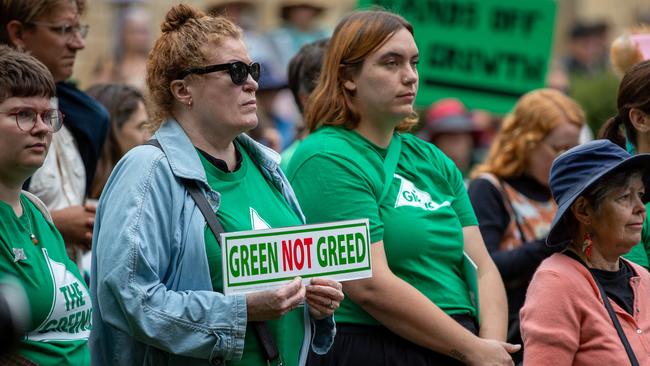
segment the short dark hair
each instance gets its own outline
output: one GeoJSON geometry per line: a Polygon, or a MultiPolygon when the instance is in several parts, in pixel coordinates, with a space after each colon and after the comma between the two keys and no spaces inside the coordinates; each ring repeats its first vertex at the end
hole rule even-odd
{"type": "Polygon", "coordinates": [[[325,52],[329,42],[329,38],[324,38],[305,45],[299,50],[297,54],[293,56],[288,65],[288,86],[292,93],[296,103],[302,113],[304,111],[304,107],[300,99],[301,94],[309,95],[316,87],[322,65],[325,52]]]}
{"type": "Polygon", "coordinates": [[[17,50],[5,45],[0,45],[0,103],[11,97],[40,97],[51,98],[56,95],[56,87],[52,75],[45,65],[29,54],[17,50]]]}

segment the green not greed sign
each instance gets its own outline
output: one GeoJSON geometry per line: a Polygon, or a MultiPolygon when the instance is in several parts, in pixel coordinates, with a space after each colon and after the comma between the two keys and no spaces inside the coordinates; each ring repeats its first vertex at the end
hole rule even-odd
{"type": "Polygon", "coordinates": [[[459,98],[470,108],[478,108],[497,113],[508,112],[520,96],[529,91],[544,86],[552,43],[556,8],[556,0],[359,0],[359,7],[364,9],[376,5],[403,16],[413,24],[416,42],[420,52],[420,63],[418,67],[420,78],[419,92],[416,104],[421,107],[427,107],[440,98],[453,97],[459,98]]]}
{"type": "Polygon", "coordinates": [[[342,281],[372,276],[370,257],[369,227],[367,219],[363,219],[262,230],[255,230],[225,233],[221,234],[222,263],[225,294],[247,293],[275,288],[283,285],[297,276],[301,276],[306,284],[310,277],[321,277],[342,281]]]}

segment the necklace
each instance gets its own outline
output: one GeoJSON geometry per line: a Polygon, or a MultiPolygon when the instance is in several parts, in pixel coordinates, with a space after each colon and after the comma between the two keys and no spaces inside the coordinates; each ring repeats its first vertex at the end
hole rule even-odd
{"type": "Polygon", "coordinates": [[[33,227],[30,216],[26,209],[21,200],[20,202],[23,210],[23,216],[27,217],[29,227],[28,227],[26,231],[27,231],[31,240],[34,245],[37,245],[39,242],[35,234],[34,233],[33,227]]]}

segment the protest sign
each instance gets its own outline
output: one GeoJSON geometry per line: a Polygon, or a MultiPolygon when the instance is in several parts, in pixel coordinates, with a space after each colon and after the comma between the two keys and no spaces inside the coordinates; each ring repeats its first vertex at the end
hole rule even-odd
{"type": "Polygon", "coordinates": [[[283,285],[297,276],[302,277],[306,284],[313,277],[321,277],[342,281],[367,277],[371,277],[369,230],[368,219],[361,219],[328,223],[269,229],[225,233],[221,233],[222,263],[225,294],[245,293],[275,288],[283,285]]]}
{"type": "Polygon", "coordinates": [[[359,0],[359,8],[367,8],[375,4],[403,16],[414,25],[416,43],[420,52],[420,62],[418,66],[420,81],[416,105],[425,107],[442,98],[451,97],[459,98],[471,109],[479,108],[498,113],[508,112],[520,96],[528,91],[544,87],[554,31],[556,4],[553,0],[359,0]]]}

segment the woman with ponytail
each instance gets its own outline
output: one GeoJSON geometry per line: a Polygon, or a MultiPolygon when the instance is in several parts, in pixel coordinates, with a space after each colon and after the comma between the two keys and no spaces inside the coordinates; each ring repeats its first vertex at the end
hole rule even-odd
{"type": "Polygon", "coordinates": [[[223,274],[219,233],[275,227],[302,225],[304,219],[291,188],[279,167],[279,156],[244,134],[257,125],[255,94],[260,74],[259,64],[251,60],[242,39],[242,31],[226,18],[208,16],[195,8],[180,4],[170,9],[161,27],[162,33],[150,54],[147,65],[147,83],[156,131],[150,143],[131,149],[115,167],[101,195],[94,232],[92,260],[93,328],[91,343],[93,365],[240,365],[304,365],[308,351],[323,353],[329,349],[334,337],[333,313],[343,298],[340,283],[316,277],[307,282],[297,278],[274,290],[227,296],[223,294],[223,274]]]}
{"type": "MultiPolygon", "coordinates": [[[[618,89],[617,104],[618,111],[616,116],[610,118],[600,130],[599,137],[608,139],[632,153],[650,153],[650,60],[646,60],[628,68],[621,81],[618,89]]],[[[650,223],[646,217],[641,242],[630,251],[625,257],[645,267],[650,269],[650,223]]]]}

